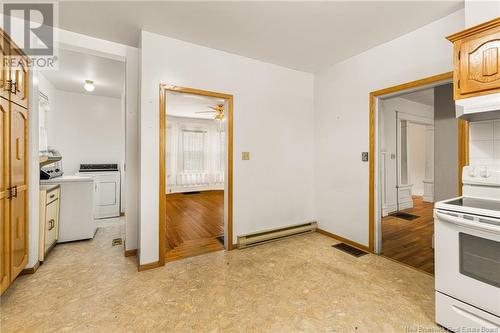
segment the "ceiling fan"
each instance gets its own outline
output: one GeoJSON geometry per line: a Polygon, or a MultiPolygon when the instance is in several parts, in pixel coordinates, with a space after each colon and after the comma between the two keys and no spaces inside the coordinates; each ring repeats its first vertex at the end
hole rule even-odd
{"type": "Polygon", "coordinates": [[[223,104],[219,104],[215,107],[211,106],[208,107],[213,110],[207,111],[199,111],[195,113],[215,113],[214,118],[215,120],[219,120],[220,121],[224,120],[224,106],[223,104]]]}

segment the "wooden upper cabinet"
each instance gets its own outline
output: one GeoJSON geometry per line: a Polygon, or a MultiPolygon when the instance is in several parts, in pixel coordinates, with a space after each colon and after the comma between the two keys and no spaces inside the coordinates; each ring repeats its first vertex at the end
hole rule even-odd
{"type": "Polygon", "coordinates": [[[500,92],[500,18],[496,19],[447,37],[454,45],[454,95],[455,99],[459,99],[499,92],[500,92]]]}
{"type": "Polygon", "coordinates": [[[8,52],[9,49],[7,40],[5,39],[3,35],[0,35],[0,97],[8,98],[9,93],[7,88],[8,84],[9,76],[9,71],[7,70],[8,52]]]}
{"type": "Polygon", "coordinates": [[[28,76],[28,62],[27,58],[16,50],[11,50],[11,55],[10,57],[12,62],[11,73],[10,80],[11,78],[11,83],[10,100],[15,103],[25,108],[28,108],[28,91],[29,87],[28,76]]]}

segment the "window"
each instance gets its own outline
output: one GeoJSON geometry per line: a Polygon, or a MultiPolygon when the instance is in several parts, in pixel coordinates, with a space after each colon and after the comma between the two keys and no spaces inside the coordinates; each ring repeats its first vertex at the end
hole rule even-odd
{"type": "Polygon", "coordinates": [[[218,140],[216,150],[216,170],[223,173],[225,170],[225,132],[219,130],[218,135],[218,140]]]}
{"type": "Polygon", "coordinates": [[[182,133],[182,144],[183,162],[182,166],[183,168],[183,172],[202,172],[205,168],[204,158],[205,152],[205,132],[201,131],[183,130],[182,133]]]}
{"type": "Polygon", "coordinates": [[[48,148],[47,141],[47,113],[49,110],[49,101],[47,96],[43,93],[39,91],[39,151],[43,153],[47,152],[48,148]]]}

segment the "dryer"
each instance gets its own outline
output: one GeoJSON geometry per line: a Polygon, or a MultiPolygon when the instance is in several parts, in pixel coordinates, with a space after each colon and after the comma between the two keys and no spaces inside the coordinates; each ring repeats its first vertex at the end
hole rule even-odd
{"type": "Polygon", "coordinates": [[[107,164],[80,164],[80,169],[78,175],[87,177],[91,177],[94,181],[94,218],[99,219],[116,217],[120,217],[120,196],[121,190],[120,173],[118,168],[118,164],[109,163],[107,164]]]}

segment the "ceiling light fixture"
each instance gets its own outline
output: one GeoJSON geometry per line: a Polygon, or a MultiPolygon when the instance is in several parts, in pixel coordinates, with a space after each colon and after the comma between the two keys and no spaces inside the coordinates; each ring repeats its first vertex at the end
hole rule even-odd
{"type": "Polygon", "coordinates": [[[94,82],[91,80],[85,80],[84,89],[89,92],[95,91],[93,90],[95,89],[94,82]]]}

